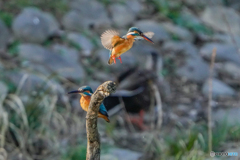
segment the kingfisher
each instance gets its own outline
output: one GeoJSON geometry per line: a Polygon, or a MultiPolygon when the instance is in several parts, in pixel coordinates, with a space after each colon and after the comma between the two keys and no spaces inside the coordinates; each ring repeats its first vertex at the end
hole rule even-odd
{"type": "Polygon", "coordinates": [[[114,62],[116,65],[116,58],[120,60],[120,63],[122,63],[121,56],[124,52],[128,51],[133,45],[133,43],[135,40],[139,40],[144,39],[152,43],[154,43],[150,38],[155,34],[152,32],[147,32],[143,33],[141,30],[136,27],[131,27],[128,31],[126,35],[122,37],[118,36],[120,35],[119,32],[118,32],[114,30],[108,30],[104,32],[101,36],[101,42],[104,47],[109,50],[110,50],[109,54],[109,58],[108,63],[110,65],[114,62]]]}
{"type": "MultiPolygon", "coordinates": [[[[87,86],[83,86],[81,87],[77,90],[75,90],[67,93],[70,94],[77,93],[81,95],[80,102],[80,104],[83,110],[88,111],[89,106],[92,94],[93,94],[93,92],[91,88],[92,87],[87,86]]],[[[99,108],[98,117],[102,118],[108,122],[110,122],[108,114],[106,108],[102,102],[99,108]]]]}

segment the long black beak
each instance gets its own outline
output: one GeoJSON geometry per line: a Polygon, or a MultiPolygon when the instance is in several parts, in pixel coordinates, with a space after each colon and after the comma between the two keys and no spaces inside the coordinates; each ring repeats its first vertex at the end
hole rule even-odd
{"type": "Polygon", "coordinates": [[[79,93],[83,93],[81,92],[83,91],[76,90],[68,92],[68,94],[79,93]]]}
{"type": "Polygon", "coordinates": [[[154,42],[149,38],[143,34],[142,33],[142,37],[146,40],[154,44],[154,42]]]}

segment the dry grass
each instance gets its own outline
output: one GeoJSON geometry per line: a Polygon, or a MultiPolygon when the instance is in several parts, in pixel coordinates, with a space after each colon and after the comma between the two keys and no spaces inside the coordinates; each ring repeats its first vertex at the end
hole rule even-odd
{"type": "Polygon", "coordinates": [[[19,94],[27,77],[23,77],[19,84],[15,93],[9,94],[1,97],[0,102],[0,141],[1,155],[5,160],[7,155],[10,159],[14,159],[14,157],[22,156],[26,159],[46,159],[50,157],[59,157],[56,159],[61,159],[61,156],[66,155],[65,150],[62,150],[63,146],[67,150],[68,147],[79,145],[75,138],[78,139],[80,134],[85,134],[85,132],[82,128],[84,127],[84,118],[79,117],[78,113],[72,113],[71,107],[67,97],[65,97],[64,105],[59,103],[60,96],[66,96],[53,93],[48,90],[38,90],[37,96],[29,94],[29,98],[25,101],[22,100],[23,96],[19,94]]]}

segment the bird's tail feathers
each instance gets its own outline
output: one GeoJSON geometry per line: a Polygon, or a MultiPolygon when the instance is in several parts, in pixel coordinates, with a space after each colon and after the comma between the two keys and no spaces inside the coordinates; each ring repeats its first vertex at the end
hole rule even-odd
{"type": "Polygon", "coordinates": [[[108,122],[109,124],[110,121],[108,117],[108,116],[101,114],[103,113],[98,113],[98,117],[102,118],[108,122]]]}
{"type": "Polygon", "coordinates": [[[110,66],[113,62],[113,61],[112,57],[109,57],[108,63],[110,66]]]}

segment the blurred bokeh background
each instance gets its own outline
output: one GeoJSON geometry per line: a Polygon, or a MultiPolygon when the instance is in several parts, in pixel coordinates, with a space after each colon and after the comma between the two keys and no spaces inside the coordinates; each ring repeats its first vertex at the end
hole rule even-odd
{"type": "Polygon", "coordinates": [[[106,103],[110,116],[111,123],[107,124],[104,120],[99,119],[99,129],[102,145],[101,160],[131,160],[188,159],[201,160],[210,159],[208,144],[208,123],[207,108],[210,103],[212,110],[212,150],[217,152],[224,151],[240,152],[240,93],[240,0],[234,0],[79,0],[0,0],[0,160],[85,160],[86,148],[85,113],[79,105],[79,95],[69,96],[67,92],[78,88],[83,85],[89,85],[95,90],[99,85],[108,80],[114,80],[119,82],[118,91],[106,103]],[[107,65],[109,51],[101,45],[100,36],[106,29],[117,29],[123,36],[131,26],[139,27],[143,32],[150,31],[155,33],[153,38],[154,44],[144,41],[137,41],[131,50],[122,55],[122,64],[107,65]],[[145,110],[143,127],[132,123],[128,120],[129,116],[138,116],[140,108],[145,110]],[[212,75],[212,92],[209,91],[210,62],[213,48],[216,48],[216,61],[212,75]],[[127,111],[136,108],[135,114],[127,111]],[[209,92],[213,95],[209,102],[209,92]],[[119,103],[113,105],[112,101],[119,103]]]}

